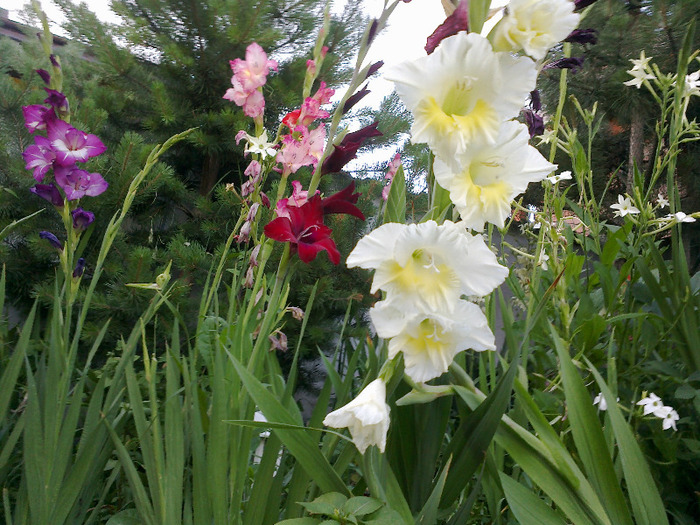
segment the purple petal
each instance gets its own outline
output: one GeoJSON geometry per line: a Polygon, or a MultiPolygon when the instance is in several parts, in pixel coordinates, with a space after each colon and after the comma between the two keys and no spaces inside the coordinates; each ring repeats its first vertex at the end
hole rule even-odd
{"type": "Polygon", "coordinates": [[[373,18],[370,28],[368,36],[367,45],[371,44],[375,37],[377,32],[378,26],[378,20],[373,18]]]}
{"type": "Polygon", "coordinates": [[[574,0],[575,7],[574,11],[577,12],[582,10],[590,5],[592,5],[597,0],[574,0]]]}
{"type": "Polygon", "coordinates": [[[64,114],[68,112],[69,108],[68,100],[64,94],[56,90],[48,88],[44,88],[49,96],[43,101],[52,106],[55,111],[59,114],[64,114]]]}
{"type": "Polygon", "coordinates": [[[49,202],[53,205],[57,207],[62,207],[64,203],[63,198],[59,191],[57,187],[53,183],[48,185],[42,184],[38,184],[31,188],[30,187],[30,191],[45,200],[49,202]]]}
{"type": "Polygon", "coordinates": [[[52,166],[56,156],[50,146],[49,140],[41,136],[36,136],[34,145],[29,145],[22,154],[25,161],[25,168],[29,170],[33,170],[33,177],[37,182],[41,182],[48,171],[52,166]]]}
{"type": "Polygon", "coordinates": [[[72,274],[73,278],[78,278],[82,276],[83,275],[86,264],[86,260],[82,257],[78,259],[76,266],[72,274]]]}
{"type": "Polygon", "coordinates": [[[535,111],[540,111],[542,106],[541,105],[541,100],[539,92],[536,88],[535,90],[534,89],[530,94],[530,107],[535,111]]]}
{"type": "Polygon", "coordinates": [[[523,111],[525,118],[526,123],[529,132],[530,138],[540,135],[544,134],[544,124],[543,117],[529,109],[524,109],[523,111]]]}
{"type": "Polygon", "coordinates": [[[52,109],[41,105],[31,105],[22,107],[25,122],[25,126],[28,130],[32,134],[39,130],[47,129],[47,123],[55,118],[55,115],[52,109]]]}
{"type": "Polygon", "coordinates": [[[56,154],[56,163],[60,166],[68,167],[72,165],[76,162],[84,162],[88,159],[99,155],[105,151],[106,147],[96,135],[86,133],[73,127],[64,121],[60,120],[48,123],[47,134],[52,148],[56,154]]]}
{"type": "Polygon", "coordinates": [[[49,85],[50,83],[50,75],[47,70],[41,69],[37,69],[36,72],[38,74],[45,84],[49,85]]]}
{"type": "Polygon", "coordinates": [[[384,65],[384,62],[380,60],[374,63],[369,67],[365,80],[372,76],[375,73],[384,65]]]}
{"type": "Polygon", "coordinates": [[[79,199],[85,196],[96,196],[104,192],[107,188],[108,184],[99,173],[90,173],[75,166],[68,167],[58,166],[54,170],[54,175],[56,182],[63,190],[66,196],[66,199],[70,201],[79,199]]]}
{"type": "Polygon", "coordinates": [[[57,56],[53,54],[51,54],[49,58],[50,58],[51,64],[56,68],[61,68],[59,60],[57,56]]]}
{"type": "Polygon", "coordinates": [[[63,250],[62,244],[59,240],[53,233],[46,231],[40,231],[39,234],[40,238],[47,240],[53,247],[59,250],[63,250]]]}
{"type": "Polygon", "coordinates": [[[467,0],[462,0],[453,13],[447,17],[445,21],[428,37],[425,49],[427,54],[431,54],[437,47],[442,40],[448,37],[456,34],[461,31],[468,31],[469,26],[468,13],[468,4],[467,0]]]}
{"type": "Polygon", "coordinates": [[[75,230],[83,231],[95,220],[95,214],[80,207],[79,207],[71,212],[73,222],[73,226],[75,230]]]}

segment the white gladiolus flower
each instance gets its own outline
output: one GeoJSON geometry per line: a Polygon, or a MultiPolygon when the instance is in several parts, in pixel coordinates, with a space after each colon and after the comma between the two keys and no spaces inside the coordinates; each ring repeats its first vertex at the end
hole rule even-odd
{"type": "Polygon", "coordinates": [[[374,230],[360,240],[347,259],[347,266],[376,270],[371,289],[371,294],[380,289],[387,292],[387,299],[405,302],[428,311],[439,312],[452,311],[461,295],[486,295],[503,282],[508,273],[508,269],[500,265],[480,235],[476,236],[469,234],[462,225],[447,221],[440,225],[433,221],[417,224],[387,223],[374,230]]]}
{"type": "Polygon", "coordinates": [[[556,165],[550,163],[533,147],[528,144],[529,136],[526,125],[513,121],[508,121],[501,126],[496,143],[473,143],[467,151],[456,158],[454,163],[448,164],[438,157],[434,164],[435,178],[439,184],[450,192],[450,197],[467,227],[480,231],[487,221],[502,228],[511,211],[511,203],[514,197],[525,191],[529,183],[540,181],[556,169],[556,165]]]}
{"type": "Polygon", "coordinates": [[[489,36],[496,51],[516,52],[522,50],[535,59],[539,60],[544,58],[550,48],[564,39],[578,26],[580,15],[574,12],[574,3],[569,0],[511,0],[506,7],[506,12],[489,36]]]}
{"type": "Polygon", "coordinates": [[[377,445],[380,451],[384,452],[386,444],[386,438],[390,421],[390,409],[386,401],[386,384],[380,379],[375,379],[360,392],[357,397],[346,405],[328,414],[323,422],[327,426],[337,428],[347,427],[358,450],[363,454],[370,445],[377,445]]]}
{"type": "Polygon", "coordinates": [[[514,57],[507,53],[495,53],[487,40],[478,34],[461,32],[443,40],[433,54],[397,66],[388,72],[386,78],[394,82],[396,91],[406,106],[414,114],[414,122],[411,129],[413,143],[427,143],[437,156],[448,158],[465,151],[468,144],[477,139],[493,142],[497,139],[499,129],[502,122],[517,115],[535,86],[536,71],[534,62],[526,57],[514,57]]]}
{"type": "Polygon", "coordinates": [[[388,344],[389,358],[394,358],[399,352],[403,353],[406,374],[415,382],[424,382],[440,376],[447,371],[455,356],[463,350],[472,349],[476,351],[495,350],[495,338],[488,325],[486,317],[478,306],[463,300],[458,300],[453,311],[437,313],[408,308],[404,304],[386,300],[378,302],[370,311],[370,316],[379,337],[390,339],[388,344]]]}

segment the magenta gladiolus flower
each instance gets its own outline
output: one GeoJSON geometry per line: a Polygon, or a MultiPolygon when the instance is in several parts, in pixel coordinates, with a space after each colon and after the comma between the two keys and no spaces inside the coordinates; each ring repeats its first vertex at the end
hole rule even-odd
{"type": "Polygon", "coordinates": [[[104,192],[107,188],[108,184],[99,173],[90,173],[75,166],[67,167],[57,166],[54,170],[54,174],[56,182],[63,190],[68,201],[79,199],[86,195],[94,197],[104,192]]]}
{"type": "Polygon", "coordinates": [[[50,84],[50,75],[47,70],[41,69],[34,70],[40,77],[44,82],[46,85],[50,84]]]}
{"type": "Polygon", "coordinates": [[[95,220],[95,214],[80,207],[79,207],[71,212],[73,224],[73,228],[77,230],[84,231],[95,220]]]}
{"type": "Polygon", "coordinates": [[[62,207],[64,203],[63,198],[60,193],[57,187],[53,184],[43,185],[45,184],[38,184],[31,188],[30,187],[30,191],[45,200],[57,207],[62,207]]]}
{"type": "Polygon", "coordinates": [[[107,149],[100,139],[95,135],[86,133],[73,127],[65,121],[59,120],[48,122],[47,131],[48,138],[56,155],[56,165],[66,167],[73,165],[76,162],[84,162],[89,158],[97,156],[104,152],[107,149]]]}
{"type": "Polygon", "coordinates": [[[289,217],[279,217],[273,220],[265,226],[264,232],[267,237],[282,242],[290,242],[292,250],[298,253],[299,257],[303,262],[308,263],[314,260],[320,251],[327,251],[330,261],[337,265],[340,260],[340,254],[330,236],[332,229],[323,224],[323,210],[320,195],[315,195],[300,207],[288,207],[289,217]]]}
{"type": "Polygon", "coordinates": [[[22,107],[25,122],[25,126],[28,130],[32,134],[39,130],[45,130],[47,127],[47,122],[57,119],[53,110],[53,109],[40,105],[31,105],[22,107]]]}
{"type": "Polygon", "coordinates": [[[48,88],[44,88],[48,95],[44,102],[52,106],[53,109],[59,114],[63,114],[68,113],[69,107],[68,101],[65,95],[61,92],[48,88]]]}
{"type": "Polygon", "coordinates": [[[55,154],[51,147],[50,141],[44,137],[40,136],[36,136],[34,145],[29,145],[22,154],[26,164],[25,168],[29,170],[33,170],[33,177],[37,182],[41,182],[49,169],[51,168],[56,158],[55,154]]]}

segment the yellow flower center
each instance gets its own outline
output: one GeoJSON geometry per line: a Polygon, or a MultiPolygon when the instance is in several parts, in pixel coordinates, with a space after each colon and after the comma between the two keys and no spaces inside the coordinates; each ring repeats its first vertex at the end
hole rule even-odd
{"type": "Polygon", "coordinates": [[[392,267],[390,271],[392,276],[391,280],[399,288],[404,291],[416,294],[427,301],[433,304],[447,300],[458,293],[459,287],[459,280],[453,270],[447,265],[442,263],[431,254],[421,249],[416,249],[403,267],[396,262],[392,262],[392,267]]]}
{"type": "Polygon", "coordinates": [[[443,339],[445,335],[440,325],[431,319],[424,319],[419,325],[415,335],[409,336],[407,343],[415,353],[426,354],[442,354],[445,346],[443,339]]]}

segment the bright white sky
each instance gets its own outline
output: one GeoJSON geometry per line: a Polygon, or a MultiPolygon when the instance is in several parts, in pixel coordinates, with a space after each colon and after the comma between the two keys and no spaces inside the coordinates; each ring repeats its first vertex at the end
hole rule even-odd
{"type": "MultiPolygon", "coordinates": [[[[425,55],[424,47],[428,36],[445,20],[445,14],[440,0],[414,0],[409,3],[400,3],[389,19],[389,24],[386,30],[378,36],[369,53],[368,63],[383,60],[385,64],[384,70],[393,65],[425,55]]],[[[383,79],[381,75],[374,76],[369,85],[371,92],[357,107],[366,106],[377,107],[383,98],[392,92],[393,84],[383,79]]],[[[110,0],[90,0],[89,6],[101,20],[118,24],[119,18],[109,10],[110,0]]],[[[62,34],[56,25],[63,20],[60,9],[50,0],[38,0],[50,21],[54,23],[52,30],[58,34],[62,34]]],[[[29,0],[0,0],[0,7],[10,10],[10,18],[17,20],[19,11],[25,6],[29,4],[29,0]]],[[[364,0],[365,10],[369,16],[378,17],[383,8],[383,0],[364,0]]],[[[347,0],[335,0],[334,10],[341,10],[347,0]]],[[[356,168],[364,162],[359,157],[349,168],[356,168]]],[[[507,0],[493,0],[493,5],[503,5],[507,0]]],[[[393,153],[387,152],[386,157],[387,162],[393,157],[393,153]]],[[[222,92],[227,88],[223,85],[222,92]]]]}

